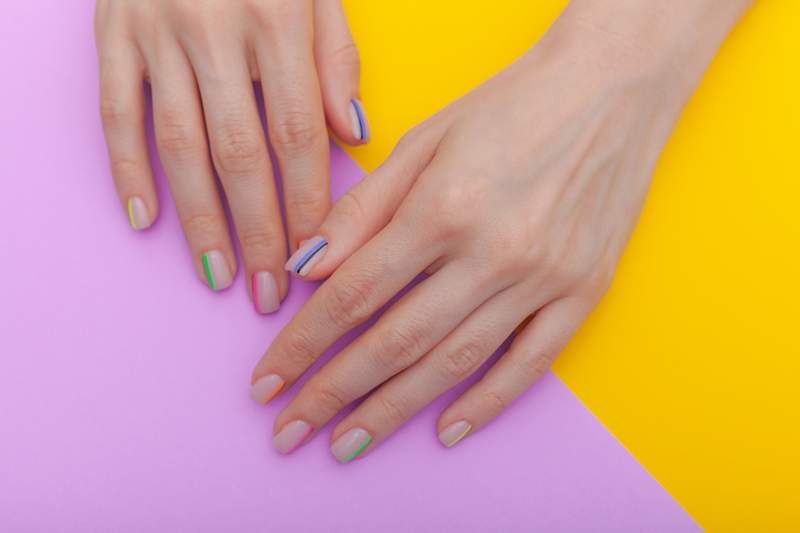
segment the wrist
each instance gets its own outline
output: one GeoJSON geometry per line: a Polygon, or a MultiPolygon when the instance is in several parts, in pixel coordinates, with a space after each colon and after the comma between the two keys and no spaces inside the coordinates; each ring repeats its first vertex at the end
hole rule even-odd
{"type": "Polygon", "coordinates": [[[692,93],[725,38],[754,0],[572,0],[554,28],[556,35],[550,37],[562,49],[564,45],[577,48],[575,56],[586,61],[585,67],[615,75],[634,73],[638,75],[658,78],[659,82],[674,82],[677,90],[687,97],[692,93]]]}

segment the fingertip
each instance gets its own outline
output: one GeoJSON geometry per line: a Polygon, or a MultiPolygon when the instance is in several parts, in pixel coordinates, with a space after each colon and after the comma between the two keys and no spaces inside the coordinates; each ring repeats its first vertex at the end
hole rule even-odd
{"type": "Polygon", "coordinates": [[[158,214],[158,210],[157,205],[152,208],[139,196],[130,196],[126,203],[128,220],[131,226],[134,231],[142,231],[152,226],[158,214]]]}
{"type": "Polygon", "coordinates": [[[213,249],[203,253],[200,259],[201,265],[200,278],[213,291],[217,292],[229,288],[232,284],[236,270],[236,264],[235,259],[231,260],[220,250],[213,249]]]}

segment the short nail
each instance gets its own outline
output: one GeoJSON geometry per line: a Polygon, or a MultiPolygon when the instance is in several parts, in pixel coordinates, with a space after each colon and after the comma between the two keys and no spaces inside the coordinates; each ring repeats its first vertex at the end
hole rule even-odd
{"type": "Polygon", "coordinates": [[[287,454],[293,451],[309,436],[312,431],[312,427],[307,423],[301,420],[296,420],[286,424],[283,428],[274,438],[273,443],[278,452],[283,454],[287,454]]]}
{"type": "Polygon", "coordinates": [[[306,240],[300,248],[290,257],[285,266],[286,270],[301,276],[306,276],[323,257],[327,250],[328,242],[320,236],[316,236],[306,240]]]}
{"type": "Polygon", "coordinates": [[[372,442],[372,437],[364,430],[360,428],[353,428],[345,433],[336,440],[331,447],[331,451],[336,458],[342,463],[347,463],[362,453],[365,448],[372,442]]]}
{"type": "Polygon", "coordinates": [[[439,433],[438,437],[442,444],[448,448],[453,446],[459,442],[468,435],[472,428],[471,424],[465,421],[459,421],[452,424],[439,433]]]}
{"type": "Polygon", "coordinates": [[[150,226],[151,223],[148,211],[144,202],[140,197],[135,196],[128,199],[127,207],[130,224],[134,230],[143,230],[150,226]]]}
{"type": "Polygon", "coordinates": [[[216,250],[212,250],[203,254],[203,262],[204,270],[208,283],[212,290],[221,290],[230,286],[232,282],[232,275],[227,261],[222,253],[216,250]]]}
{"type": "Polygon", "coordinates": [[[282,378],[274,374],[269,374],[261,378],[254,383],[251,388],[251,398],[255,401],[262,404],[266,404],[279,393],[285,384],[282,378]]]}
{"type": "Polygon", "coordinates": [[[369,124],[367,120],[363,105],[359,99],[352,99],[350,106],[350,114],[352,131],[355,138],[363,142],[368,142],[370,138],[370,131],[369,124]]]}
{"type": "Polygon", "coordinates": [[[273,313],[279,309],[280,305],[280,298],[278,292],[278,287],[274,276],[269,272],[262,271],[254,273],[252,277],[252,292],[254,305],[257,312],[263,314],[273,313]]]}

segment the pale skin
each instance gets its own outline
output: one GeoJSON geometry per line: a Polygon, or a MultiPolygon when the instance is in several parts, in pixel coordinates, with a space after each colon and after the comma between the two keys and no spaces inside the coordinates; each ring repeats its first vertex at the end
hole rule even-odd
{"type": "Polygon", "coordinates": [[[605,293],[643,205],[657,160],[684,106],[722,41],[751,3],[746,0],[677,0],[673,2],[630,0],[574,0],[541,41],[513,65],[410,131],[383,165],[340,199],[288,265],[304,279],[326,280],[271,345],[253,372],[253,397],[264,403],[290,388],[337,339],[366,320],[423,271],[429,276],[399,299],[371,327],[308,380],[274,421],[275,446],[288,453],[317,434],[331,419],[358,399],[364,399],[332,429],[332,453],[342,462],[367,455],[431,401],[473,375],[516,330],[511,346],[485,373],[441,414],[435,431],[448,448],[487,425],[540,378],[605,293]]]}

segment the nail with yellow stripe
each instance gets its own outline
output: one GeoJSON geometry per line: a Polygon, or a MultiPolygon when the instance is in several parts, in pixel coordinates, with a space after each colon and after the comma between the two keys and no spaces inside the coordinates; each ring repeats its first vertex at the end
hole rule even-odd
{"type": "Polygon", "coordinates": [[[127,205],[127,209],[129,221],[133,229],[138,231],[148,228],[151,224],[151,220],[146,206],[143,200],[137,196],[133,196],[128,199],[127,205]]]}
{"type": "Polygon", "coordinates": [[[440,432],[438,436],[443,445],[449,448],[455,445],[467,436],[472,429],[472,425],[467,422],[462,420],[452,424],[440,432]]]}

